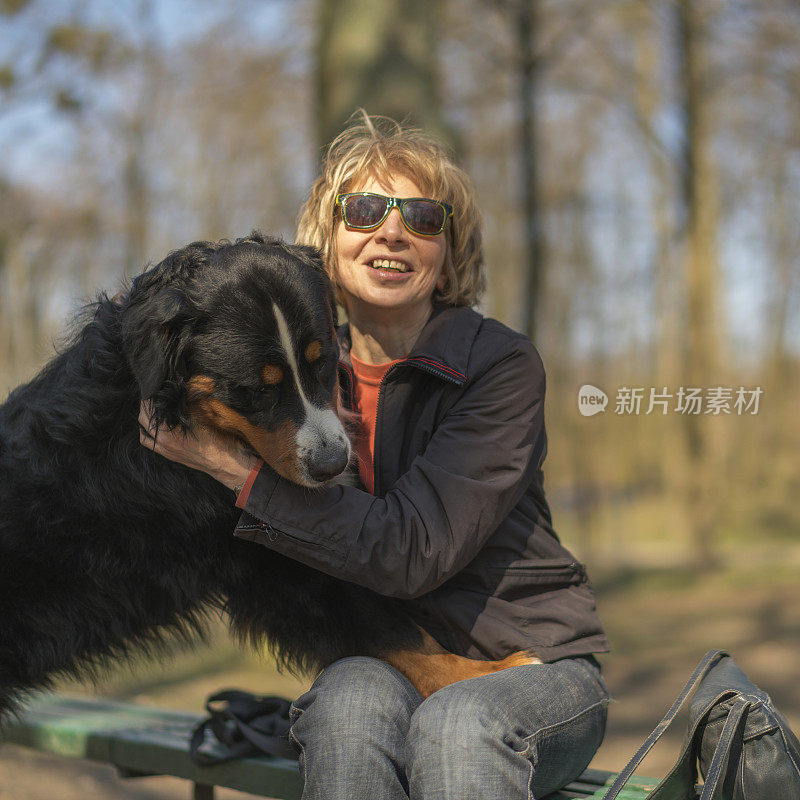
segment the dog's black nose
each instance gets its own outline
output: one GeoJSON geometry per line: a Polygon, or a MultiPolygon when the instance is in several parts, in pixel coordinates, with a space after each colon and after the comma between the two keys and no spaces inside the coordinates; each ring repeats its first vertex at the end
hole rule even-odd
{"type": "Polygon", "coordinates": [[[328,447],[321,450],[308,460],[307,465],[308,472],[312,479],[316,481],[323,482],[330,480],[340,475],[346,469],[349,458],[346,448],[338,447],[328,447]]]}

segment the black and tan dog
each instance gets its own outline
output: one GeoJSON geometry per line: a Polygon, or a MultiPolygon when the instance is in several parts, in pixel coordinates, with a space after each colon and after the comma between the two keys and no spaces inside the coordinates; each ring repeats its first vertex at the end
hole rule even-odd
{"type": "Polygon", "coordinates": [[[530,660],[522,653],[500,662],[475,661],[446,653],[405,617],[401,603],[323,574],[231,535],[238,517],[231,492],[204,474],[176,465],[140,446],[137,418],[140,397],[151,397],[157,422],[190,431],[200,422],[257,453],[285,478],[311,487],[325,484],[346,469],[350,447],[334,409],[337,373],[333,294],[317,253],[309,247],[291,246],[255,233],[234,243],[195,243],[173,253],[136,279],[121,304],[101,296],[71,344],[31,382],[15,390],[0,410],[0,717],[28,690],[48,686],[53,676],[84,673],[135,651],[158,651],[168,633],[191,637],[202,632],[206,611],[220,607],[241,639],[272,647],[284,663],[301,670],[316,670],[341,657],[358,654],[384,658],[402,670],[425,695],[450,682],[530,660]]]}

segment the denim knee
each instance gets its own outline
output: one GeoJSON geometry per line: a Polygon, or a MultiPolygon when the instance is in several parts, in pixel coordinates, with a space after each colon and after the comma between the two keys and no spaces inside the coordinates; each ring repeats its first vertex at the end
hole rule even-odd
{"type": "Polygon", "coordinates": [[[334,739],[344,746],[351,746],[357,750],[363,746],[364,740],[372,737],[375,731],[388,729],[400,736],[404,736],[414,709],[422,699],[409,681],[385,662],[367,657],[350,657],[335,662],[320,674],[309,691],[293,702],[291,710],[292,736],[296,743],[306,747],[312,740],[320,741],[334,739]]]}
{"type": "Polygon", "coordinates": [[[607,695],[596,674],[581,663],[564,662],[552,665],[516,667],[495,674],[456,683],[439,690],[423,702],[412,715],[404,754],[411,797],[472,798],[482,796],[501,798],[540,797],[566,783],[582,771],[600,743],[605,722],[607,695]]]}
{"type": "Polygon", "coordinates": [[[462,799],[480,797],[519,797],[517,767],[511,772],[502,766],[507,760],[524,761],[525,757],[518,749],[528,749],[521,737],[507,731],[494,713],[494,709],[475,688],[473,681],[464,681],[441,689],[426,699],[414,713],[411,720],[404,755],[410,798],[444,797],[462,799]]]}
{"type": "Polygon", "coordinates": [[[466,753],[475,753],[476,749],[497,743],[516,749],[524,750],[527,746],[523,739],[524,732],[508,731],[496,712],[496,707],[490,698],[475,692],[474,681],[463,681],[443,688],[429,697],[417,708],[412,717],[407,739],[407,753],[410,757],[417,753],[445,760],[466,753]]]}
{"type": "Polygon", "coordinates": [[[292,704],[290,738],[298,752],[301,771],[304,777],[303,800],[351,800],[355,798],[380,797],[384,800],[405,800],[407,796],[403,755],[403,747],[412,713],[422,699],[408,680],[385,662],[365,657],[353,657],[337,661],[322,672],[309,691],[292,704]]]}

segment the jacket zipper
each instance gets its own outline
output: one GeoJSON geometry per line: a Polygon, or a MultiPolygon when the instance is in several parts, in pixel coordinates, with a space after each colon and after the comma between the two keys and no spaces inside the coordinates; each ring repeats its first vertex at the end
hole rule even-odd
{"type": "Polygon", "coordinates": [[[265,533],[270,542],[275,542],[277,539],[277,534],[268,521],[259,519],[249,514],[247,515],[252,518],[253,522],[247,522],[241,523],[237,526],[237,530],[258,530],[265,533]]]}
{"type": "MultiPolygon", "coordinates": [[[[456,384],[463,383],[463,378],[454,371],[451,373],[422,360],[412,358],[404,360],[392,365],[384,375],[379,385],[376,407],[375,448],[373,455],[373,492],[375,496],[380,496],[380,485],[378,480],[379,472],[379,435],[382,419],[382,406],[384,386],[389,376],[397,367],[412,366],[440,378],[456,384]]],[[[352,369],[344,362],[339,362],[348,373],[350,384],[350,394],[352,399],[355,379],[352,369]]]]}
{"type": "Polygon", "coordinates": [[[580,562],[574,561],[566,564],[546,564],[526,566],[522,566],[508,565],[502,568],[506,572],[522,571],[539,572],[548,572],[555,573],[560,572],[577,574],[583,578],[587,577],[585,566],[580,562]]]}

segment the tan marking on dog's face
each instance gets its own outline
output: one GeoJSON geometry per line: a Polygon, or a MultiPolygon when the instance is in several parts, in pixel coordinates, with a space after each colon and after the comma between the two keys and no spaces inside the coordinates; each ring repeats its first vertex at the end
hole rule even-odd
{"type": "Polygon", "coordinates": [[[202,375],[198,375],[191,378],[188,382],[188,386],[190,401],[195,398],[211,395],[216,387],[215,381],[210,377],[202,375]]]}
{"type": "Polygon", "coordinates": [[[297,462],[296,428],[289,420],[273,432],[261,429],[251,423],[244,417],[217,399],[206,397],[193,404],[190,409],[193,417],[200,423],[221,432],[246,442],[259,454],[261,458],[286,479],[296,483],[303,483],[302,472],[297,462]]]}
{"type": "Polygon", "coordinates": [[[321,356],[322,346],[320,341],[316,340],[307,345],[304,351],[304,356],[307,362],[312,363],[318,360],[321,356]]]}
{"type": "Polygon", "coordinates": [[[284,376],[283,371],[281,368],[275,365],[266,365],[262,371],[262,379],[266,385],[274,386],[282,382],[284,376]]]}

